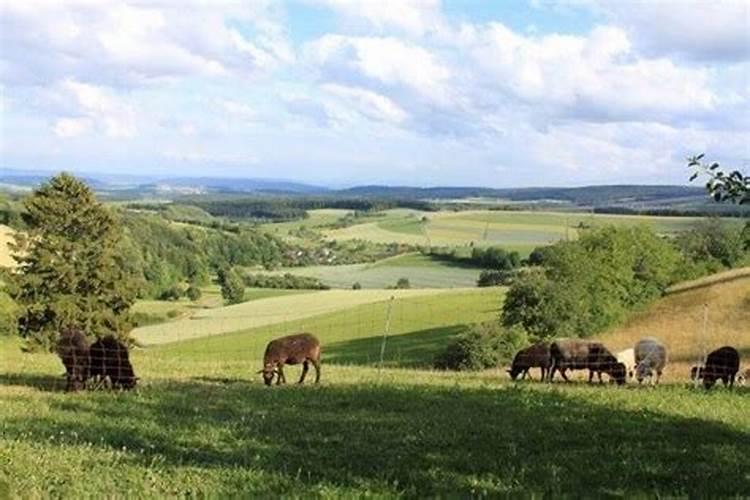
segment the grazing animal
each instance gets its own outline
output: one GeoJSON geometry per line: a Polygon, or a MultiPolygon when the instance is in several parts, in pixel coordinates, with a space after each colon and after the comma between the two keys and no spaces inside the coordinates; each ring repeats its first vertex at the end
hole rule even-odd
{"type": "Polygon", "coordinates": [[[316,373],[315,384],[319,383],[321,368],[320,356],[321,348],[319,340],[314,336],[308,333],[301,333],[273,340],[268,344],[265,352],[263,369],[257,373],[262,373],[265,384],[269,386],[273,383],[274,376],[278,375],[277,385],[287,382],[282,368],[287,364],[292,365],[303,363],[303,368],[299,384],[303,383],[307,374],[310,362],[315,367],[316,373]]]}
{"type": "Polygon", "coordinates": [[[619,352],[615,354],[617,360],[625,365],[628,379],[632,379],[634,377],[636,364],[635,361],[635,353],[634,349],[630,348],[619,352]]]}
{"type": "Polygon", "coordinates": [[[550,344],[540,342],[526,348],[518,352],[514,358],[511,367],[508,371],[512,380],[516,380],[518,375],[522,374],[522,380],[526,378],[531,368],[537,367],[541,369],[541,381],[547,379],[548,371],[551,366],[550,344]]]}
{"type": "Polygon", "coordinates": [[[741,386],[744,386],[750,378],[750,367],[743,372],[739,375],[737,377],[737,384],[741,386]]]}
{"type": "Polygon", "coordinates": [[[87,339],[82,331],[71,327],[63,332],[58,340],[56,348],[57,353],[61,359],[66,371],[65,375],[67,380],[66,391],[77,391],[83,388],[89,376],[90,362],[90,347],[87,339]]]}
{"type": "Polygon", "coordinates": [[[652,384],[658,384],[668,359],[666,347],[658,339],[649,337],[641,340],[636,344],[635,349],[636,378],[640,385],[644,379],[648,378],[652,384]],[[655,382],[653,376],[656,371],[656,377],[655,382]]]}
{"type": "Polygon", "coordinates": [[[571,339],[555,341],[551,344],[550,349],[552,364],[549,377],[550,382],[554,379],[555,371],[559,371],[565,381],[569,381],[565,372],[569,369],[589,369],[589,382],[593,382],[593,377],[596,372],[601,383],[601,372],[607,373],[619,385],[626,383],[626,370],[625,365],[621,363],[600,343],[571,339]]]}
{"type": "Polygon", "coordinates": [[[108,378],[113,388],[130,389],[135,387],[138,380],[130,363],[128,347],[111,334],[98,339],[90,348],[91,358],[90,377],[97,378],[103,382],[108,378]]]}
{"type": "Polygon", "coordinates": [[[700,370],[698,374],[703,380],[703,385],[707,390],[714,386],[717,380],[721,379],[726,387],[734,385],[736,375],[739,370],[740,362],[739,352],[735,348],[728,346],[724,346],[710,353],[707,358],[705,366],[700,370]]]}

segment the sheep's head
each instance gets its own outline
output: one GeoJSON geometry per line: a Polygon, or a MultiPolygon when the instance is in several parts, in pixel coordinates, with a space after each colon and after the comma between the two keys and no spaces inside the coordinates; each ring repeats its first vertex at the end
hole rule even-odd
{"type": "Polygon", "coordinates": [[[618,385],[622,385],[626,383],[627,371],[625,364],[621,363],[615,363],[612,367],[610,374],[611,377],[615,380],[618,385]]]}
{"type": "Polygon", "coordinates": [[[640,363],[636,368],[636,378],[639,383],[642,383],[644,379],[652,377],[652,368],[645,363],[640,363]]]}
{"type": "Polygon", "coordinates": [[[507,370],[507,373],[510,375],[511,379],[515,381],[522,370],[519,368],[514,366],[507,370]]]}
{"type": "Polygon", "coordinates": [[[274,365],[270,363],[264,365],[263,369],[258,372],[258,373],[262,374],[265,385],[270,386],[274,380],[274,376],[278,373],[274,365]]]}

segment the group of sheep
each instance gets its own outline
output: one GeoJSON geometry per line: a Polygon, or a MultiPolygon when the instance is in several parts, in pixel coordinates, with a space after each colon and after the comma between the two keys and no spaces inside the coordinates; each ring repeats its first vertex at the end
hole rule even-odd
{"type": "MultiPolygon", "coordinates": [[[[557,371],[568,382],[567,370],[589,370],[589,382],[592,382],[595,374],[602,383],[602,373],[606,373],[612,381],[621,386],[634,377],[640,384],[647,380],[653,384],[658,384],[668,361],[667,349],[662,342],[654,338],[643,338],[632,348],[613,354],[602,343],[577,339],[561,339],[550,343],[540,342],[520,351],[516,355],[508,372],[514,381],[521,375],[523,380],[532,368],[540,368],[542,380],[552,381],[557,371]]],[[[705,388],[709,389],[720,379],[728,386],[733,386],[739,372],[740,360],[739,352],[734,347],[726,346],[712,352],[707,356],[705,365],[693,367],[691,371],[691,380],[702,380],[705,388]]],[[[739,376],[739,382],[743,384],[747,374],[739,376]]]]}
{"type": "Polygon", "coordinates": [[[102,337],[90,344],[84,333],[78,329],[73,328],[63,331],[57,343],[57,353],[61,359],[66,371],[65,375],[67,380],[66,391],[75,391],[85,388],[89,379],[100,385],[108,382],[113,388],[126,389],[131,389],[136,386],[137,380],[130,362],[128,347],[112,335],[102,337]]]}

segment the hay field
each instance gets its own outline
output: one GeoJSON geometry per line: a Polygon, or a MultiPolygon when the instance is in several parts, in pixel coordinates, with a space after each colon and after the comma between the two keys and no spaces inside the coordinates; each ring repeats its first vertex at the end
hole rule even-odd
{"type": "Polygon", "coordinates": [[[664,376],[666,382],[687,382],[690,369],[704,354],[724,345],[734,346],[741,352],[743,368],[750,368],[750,267],[715,275],[696,282],[684,284],[643,312],[635,314],[624,324],[601,336],[601,340],[614,350],[620,350],[631,347],[642,337],[653,336],[662,340],[668,348],[670,360],[664,376]],[[704,322],[706,307],[708,312],[704,330],[704,322]]]}

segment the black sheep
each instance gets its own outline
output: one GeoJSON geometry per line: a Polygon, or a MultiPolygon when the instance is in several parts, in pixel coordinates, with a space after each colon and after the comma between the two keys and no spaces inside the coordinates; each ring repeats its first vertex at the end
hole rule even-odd
{"type": "Polygon", "coordinates": [[[89,374],[93,378],[98,378],[101,382],[108,377],[113,388],[131,389],[135,387],[138,379],[136,377],[129,359],[129,354],[127,346],[112,335],[108,335],[99,339],[92,345],[90,350],[91,356],[91,362],[89,374]]]}
{"type": "Polygon", "coordinates": [[[551,366],[550,344],[546,343],[537,343],[522,350],[517,353],[508,372],[513,381],[520,375],[522,375],[522,380],[526,378],[531,368],[536,367],[541,368],[541,381],[545,380],[548,371],[551,366]]]}
{"type": "Polygon", "coordinates": [[[710,353],[707,358],[706,364],[703,368],[698,370],[698,376],[703,378],[703,384],[706,389],[713,387],[718,379],[722,380],[725,386],[733,386],[734,384],[736,375],[739,370],[740,362],[739,352],[734,348],[729,346],[725,346],[710,353]]]}
{"type": "Polygon", "coordinates": [[[60,357],[66,369],[66,377],[67,381],[66,388],[67,391],[76,391],[83,388],[90,372],[90,346],[83,332],[75,328],[71,328],[64,331],[58,340],[56,348],[57,353],[60,357]]]}

